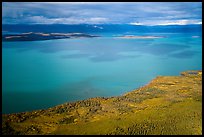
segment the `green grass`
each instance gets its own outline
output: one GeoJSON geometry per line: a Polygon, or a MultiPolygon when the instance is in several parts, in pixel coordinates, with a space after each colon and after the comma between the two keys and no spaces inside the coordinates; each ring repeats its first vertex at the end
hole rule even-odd
{"type": "Polygon", "coordinates": [[[70,135],[74,134],[81,135],[152,135],[202,135],[202,72],[189,71],[182,73],[182,76],[163,76],[158,77],[145,86],[120,96],[107,98],[92,98],[85,100],[63,104],[49,109],[30,112],[7,115],[3,115],[2,120],[2,133],[5,134],[58,134],[66,134],[70,135]]]}

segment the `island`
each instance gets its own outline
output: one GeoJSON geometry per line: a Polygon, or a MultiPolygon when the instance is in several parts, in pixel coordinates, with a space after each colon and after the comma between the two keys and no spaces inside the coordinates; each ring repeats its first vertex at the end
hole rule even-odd
{"type": "Polygon", "coordinates": [[[2,134],[7,135],[49,135],[47,134],[58,135],[62,134],[71,135],[117,135],[202,135],[202,71],[185,71],[179,76],[159,76],[152,80],[149,84],[124,94],[124,95],[112,97],[99,97],[91,98],[74,102],[70,102],[47,109],[38,110],[36,111],[8,114],[2,114],[2,134]]]}
{"type": "Polygon", "coordinates": [[[165,36],[141,36],[129,35],[126,35],[117,37],[118,38],[133,39],[150,39],[161,38],[165,38],[165,36]]]}
{"type": "Polygon", "coordinates": [[[59,39],[76,38],[85,38],[100,37],[98,36],[92,35],[81,33],[49,33],[33,32],[27,32],[29,33],[13,34],[6,34],[2,36],[2,41],[35,41],[44,40],[59,39]]]}

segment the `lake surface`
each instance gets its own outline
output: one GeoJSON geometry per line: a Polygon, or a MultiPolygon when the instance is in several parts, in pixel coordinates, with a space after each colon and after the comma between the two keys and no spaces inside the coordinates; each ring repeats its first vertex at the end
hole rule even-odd
{"type": "Polygon", "coordinates": [[[92,97],[105,96],[103,97],[118,96],[127,92],[147,84],[158,75],[179,75],[181,71],[194,70],[202,70],[202,30],[190,33],[182,32],[162,32],[140,33],[136,32],[114,33],[100,32],[99,34],[103,37],[89,38],[63,39],[40,41],[16,42],[2,42],[2,113],[13,113],[26,111],[30,111],[38,109],[44,109],[67,102],[85,99],[92,97]],[[146,39],[127,39],[113,37],[125,34],[142,35],[165,36],[164,38],[146,39]]]}

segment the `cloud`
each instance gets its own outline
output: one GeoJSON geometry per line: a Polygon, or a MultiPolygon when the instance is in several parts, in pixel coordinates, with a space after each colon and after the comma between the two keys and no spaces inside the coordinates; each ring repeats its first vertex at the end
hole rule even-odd
{"type": "Polygon", "coordinates": [[[31,16],[33,17],[28,17],[24,19],[24,22],[30,23],[30,22],[34,24],[80,24],[84,23],[89,24],[99,24],[104,23],[109,19],[105,18],[94,17],[92,18],[49,18],[42,16],[31,16]]]}
{"type": "Polygon", "coordinates": [[[159,25],[181,25],[194,24],[202,24],[202,22],[201,21],[193,20],[175,20],[173,21],[166,21],[162,23],[156,24],[159,25]]]}
{"type": "Polygon", "coordinates": [[[137,25],[138,24],[149,24],[158,22],[157,24],[161,23],[180,24],[190,23],[194,20],[200,20],[197,22],[201,22],[202,18],[202,2],[114,2],[64,2],[28,2],[2,2],[2,24],[11,24],[13,23],[18,24],[25,23],[34,24],[39,23],[50,24],[55,23],[70,24],[91,23],[89,24],[111,23],[116,24],[120,23],[122,24],[126,23],[129,24],[129,23],[137,25]]]}
{"type": "Polygon", "coordinates": [[[149,26],[160,25],[181,25],[196,24],[202,24],[202,20],[158,20],[160,21],[145,22],[141,23],[137,22],[133,22],[129,24],[131,25],[145,25],[149,26]]]}
{"type": "Polygon", "coordinates": [[[135,22],[133,22],[128,24],[132,25],[145,25],[143,23],[135,22]]]}

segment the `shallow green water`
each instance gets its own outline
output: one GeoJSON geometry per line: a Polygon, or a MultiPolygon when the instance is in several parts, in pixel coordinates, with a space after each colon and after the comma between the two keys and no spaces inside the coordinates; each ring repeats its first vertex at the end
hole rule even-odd
{"type": "Polygon", "coordinates": [[[117,96],[137,88],[143,86],[159,75],[179,75],[180,72],[188,70],[202,70],[202,41],[201,36],[197,38],[192,38],[193,34],[178,34],[161,34],[167,36],[166,38],[154,39],[123,39],[111,37],[88,38],[74,39],[49,40],[45,41],[19,42],[2,42],[2,90],[2,100],[3,113],[10,113],[35,110],[38,109],[45,109],[60,104],[71,101],[86,99],[91,97],[104,96],[117,96]]]}

